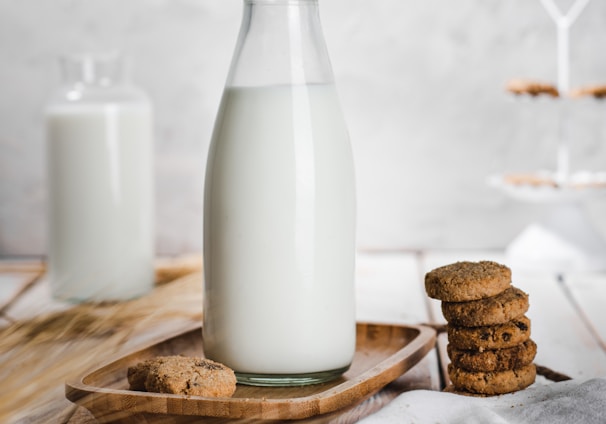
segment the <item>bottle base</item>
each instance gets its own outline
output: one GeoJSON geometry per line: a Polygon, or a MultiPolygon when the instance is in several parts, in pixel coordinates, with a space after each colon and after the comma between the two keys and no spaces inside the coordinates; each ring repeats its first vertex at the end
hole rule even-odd
{"type": "Polygon", "coordinates": [[[114,294],[115,295],[83,294],[77,294],[56,290],[52,291],[51,295],[54,300],[71,304],[109,304],[120,303],[138,299],[150,293],[154,287],[150,287],[143,290],[135,292],[131,292],[118,295],[114,294]]]}
{"type": "Polygon", "coordinates": [[[340,377],[349,369],[349,365],[345,367],[333,370],[313,373],[291,374],[260,374],[235,372],[238,384],[269,387],[285,387],[310,385],[323,383],[334,380],[340,377]]]}

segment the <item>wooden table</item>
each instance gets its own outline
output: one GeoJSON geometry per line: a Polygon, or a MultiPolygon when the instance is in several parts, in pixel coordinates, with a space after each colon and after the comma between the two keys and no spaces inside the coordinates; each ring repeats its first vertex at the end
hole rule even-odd
{"type": "MultiPolygon", "coordinates": [[[[532,323],[532,337],[539,347],[535,363],[572,378],[584,379],[606,375],[606,314],[603,310],[606,300],[606,273],[585,273],[567,274],[522,272],[513,268],[513,284],[529,294],[530,308],[528,315],[532,323]]],[[[411,251],[360,252],[357,261],[357,316],[359,321],[395,324],[444,324],[438,301],[427,298],[423,285],[424,274],[433,268],[460,260],[494,260],[506,264],[504,253],[497,251],[411,251]]],[[[122,323],[122,327],[130,329],[128,336],[113,344],[113,352],[103,351],[105,340],[97,334],[91,341],[78,336],[76,329],[53,335],[36,346],[44,350],[46,357],[52,358],[56,350],[55,362],[67,359],[65,378],[84,371],[79,366],[105,362],[109,357],[119,355],[150,343],[155,338],[172,334],[196,323],[201,313],[201,273],[195,272],[178,280],[158,286],[152,296],[163,299],[162,306],[143,319],[122,323]],[[88,362],[69,364],[70,355],[65,346],[86,347],[88,362]]],[[[0,324],[6,332],[39,317],[52,313],[52,320],[69,312],[72,306],[52,300],[42,261],[0,261],[0,324]]],[[[449,381],[444,369],[448,361],[445,355],[446,334],[438,334],[438,344],[420,363],[376,395],[362,403],[338,412],[304,421],[309,422],[354,422],[379,409],[400,393],[416,389],[441,390],[449,381]]],[[[43,384],[34,379],[23,382],[23,386],[33,388],[25,403],[16,402],[6,407],[12,393],[0,394],[0,421],[31,423],[45,422],[90,423],[96,422],[84,408],[77,407],[64,397],[64,380],[43,384]]],[[[0,350],[0,376],[11,376],[12,369],[8,369],[5,358],[11,353],[0,350]]],[[[536,384],[551,384],[548,379],[539,376],[536,384]]],[[[23,352],[24,360],[28,358],[28,341],[23,352]]]]}

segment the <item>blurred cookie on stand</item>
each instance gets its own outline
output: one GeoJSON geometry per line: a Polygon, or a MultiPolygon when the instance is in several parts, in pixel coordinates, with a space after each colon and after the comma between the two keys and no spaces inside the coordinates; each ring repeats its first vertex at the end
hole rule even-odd
{"type": "Polygon", "coordinates": [[[559,97],[560,95],[558,88],[553,84],[541,81],[522,79],[513,79],[508,82],[506,86],[506,90],[516,95],[529,95],[535,97],[541,95],[547,95],[553,97],[559,97]]]}

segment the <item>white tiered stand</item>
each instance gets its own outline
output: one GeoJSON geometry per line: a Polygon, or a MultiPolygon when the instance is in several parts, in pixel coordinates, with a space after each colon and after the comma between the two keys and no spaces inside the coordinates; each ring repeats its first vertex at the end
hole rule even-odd
{"type": "MultiPolygon", "coordinates": [[[[506,255],[509,264],[517,268],[559,272],[580,271],[597,271],[606,270],[606,240],[595,227],[586,212],[585,203],[588,199],[597,197],[606,193],[606,173],[598,173],[586,171],[571,173],[569,166],[568,108],[560,107],[557,159],[557,168],[555,172],[542,171],[535,173],[536,177],[553,182],[553,184],[526,184],[512,183],[504,176],[493,176],[489,180],[492,185],[502,190],[513,198],[525,202],[542,204],[546,211],[542,219],[527,226],[506,248],[506,255]]],[[[569,92],[570,75],[569,41],[569,30],[590,0],[575,0],[567,13],[563,13],[553,0],[540,0],[545,9],[555,22],[557,30],[557,44],[558,90],[561,95],[569,92]]],[[[564,102],[569,100],[561,98],[556,101],[564,102]]]]}

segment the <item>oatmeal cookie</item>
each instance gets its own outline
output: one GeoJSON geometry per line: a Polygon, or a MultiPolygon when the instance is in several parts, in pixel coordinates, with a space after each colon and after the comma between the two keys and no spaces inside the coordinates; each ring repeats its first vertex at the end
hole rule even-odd
{"type": "Polygon", "coordinates": [[[489,372],[510,370],[520,368],[532,363],[536,355],[537,349],[537,344],[531,339],[529,339],[518,345],[509,348],[485,350],[483,351],[458,349],[450,344],[447,345],[447,352],[453,366],[469,371],[480,372],[489,372]]]}
{"type": "Polygon", "coordinates": [[[450,302],[456,302],[476,300],[494,296],[509,288],[511,283],[511,270],[506,266],[490,261],[471,262],[463,261],[436,268],[425,275],[425,288],[429,297],[450,302]]]}
{"type": "Polygon", "coordinates": [[[179,356],[160,356],[140,363],[128,368],[127,376],[131,390],[135,390],[162,393],[180,394],[210,397],[231,397],[236,390],[236,379],[234,371],[222,364],[203,358],[179,356]]]}
{"type": "Polygon", "coordinates": [[[464,350],[473,350],[481,352],[488,350],[510,348],[525,342],[531,337],[530,321],[525,315],[500,325],[476,327],[460,327],[449,324],[447,327],[448,340],[453,348],[464,350]]]}
{"type": "Polygon", "coordinates": [[[497,372],[472,372],[461,369],[449,364],[448,371],[451,380],[455,389],[468,392],[487,395],[496,395],[514,392],[525,388],[533,384],[536,378],[536,366],[532,363],[521,368],[497,372]]]}
{"type": "Polygon", "coordinates": [[[464,302],[442,302],[441,305],[442,312],[446,320],[453,325],[470,327],[502,324],[519,317],[525,314],[529,307],[528,295],[520,289],[512,286],[501,293],[495,296],[483,299],[464,302]]]}

